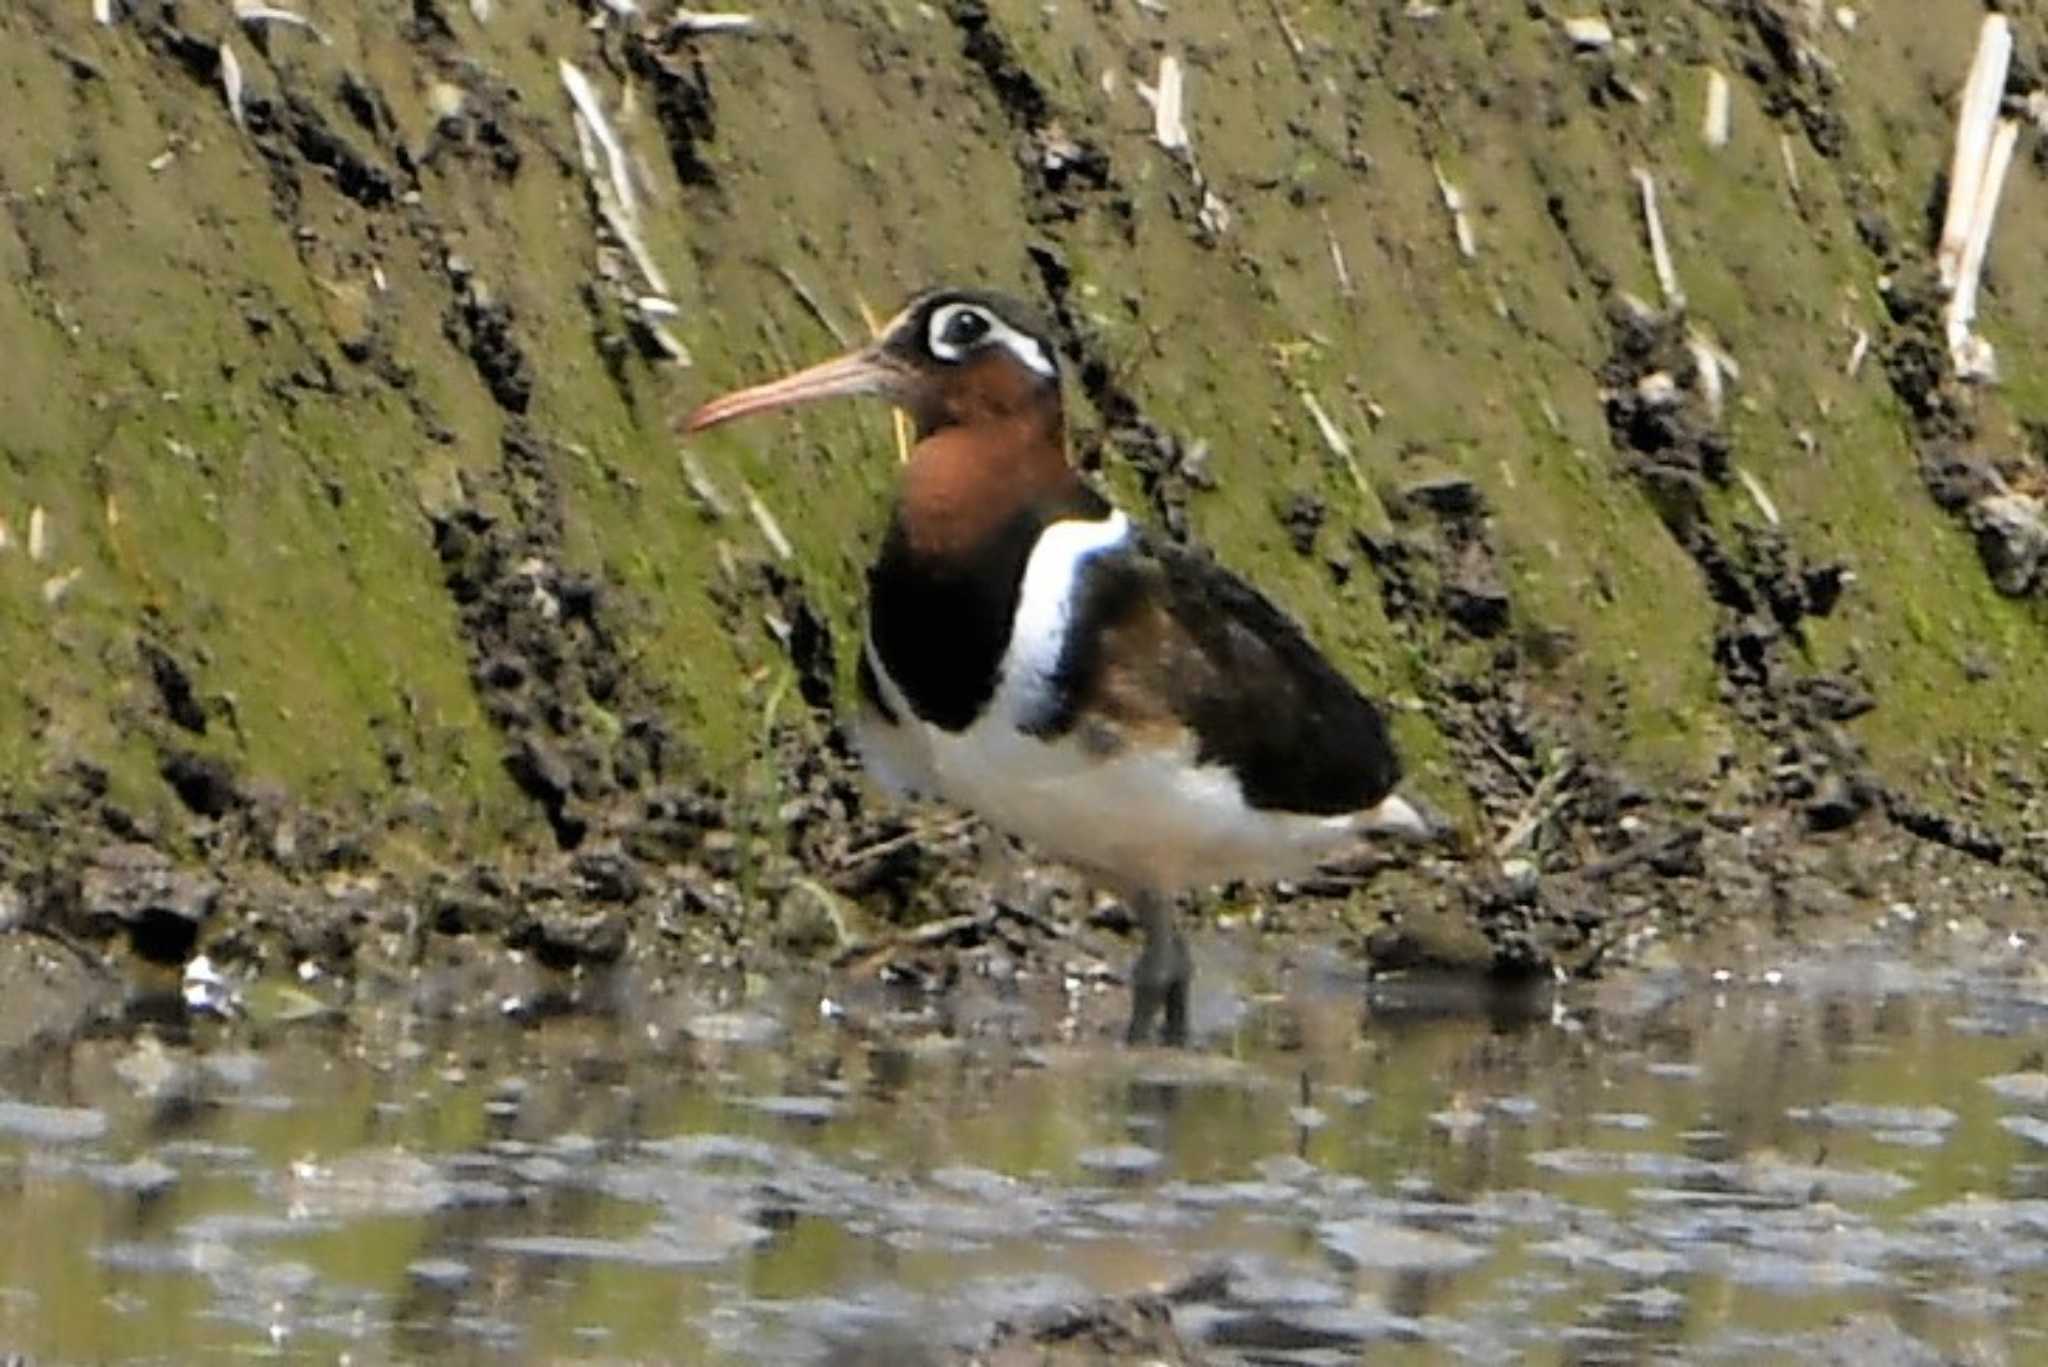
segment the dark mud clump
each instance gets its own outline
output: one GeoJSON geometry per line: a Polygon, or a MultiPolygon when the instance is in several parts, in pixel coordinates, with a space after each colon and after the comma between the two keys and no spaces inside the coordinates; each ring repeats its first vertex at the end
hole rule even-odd
{"type": "Polygon", "coordinates": [[[1815,152],[1829,160],[1842,157],[1848,138],[1847,125],[1831,103],[1840,86],[1833,68],[1819,58],[1804,36],[1805,23],[1793,6],[1769,0],[1744,0],[1733,11],[1745,28],[1737,31],[1746,41],[1741,48],[1740,71],[1756,85],[1766,114],[1774,120],[1796,121],[1815,152]]]}
{"type": "Polygon", "coordinates": [[[1107,153],[1098,146],[1069,134],[1041,83],[1025,67],[983,0],[951,0],[946,13],[961,34],[962,52],[983,75],[996,102],[1019,135],[1018,157],[1036,189],[1031,218],[1044,223],[1069,222],[1089,210],[1092,197],[1108,193],[1117,212],[1128,219],[1132,211],[1130,200],[1119,191],[1107,153]]]}
{"type": "Polygon", "coordinates": [[[138,642],[137,647],[154,685],[166,715],[174,724],[195,735],[205,736],[209,721],[198,699],[191,676],[168,648],[146,638],[138,642]]]}
{"type": "Polygon", "coordinates": [[[1482,491],[1468,478],[1445,474],[1408,485],[1388,506],[1395,525],[1385,536],[1359,532],[1358,545],[1379,576],[1383,609],[1391,620],[1411,622],[1440,617],[1457,630],[1476,639],[1502,636],[1511,623],[1512,607],[1489,522],[1491,514],[1482,491]]]}
{"type": "Polygon", "coordinates": [[[501,465],[487,501],[511,511],[493,514],[481,497],[436,518],[435,544],[471,650],[472,676],[490,718],[506,738],[505,769],[542,808],[561,846],[580,846],[605,804],[623,795],[651,790],[683,772],[686,755],[664,719],[659,692],[637,676],[621,645],[626,629],[617,619],[607,584],[563,564],[562,496],[553,471],[554,454],[530,429],[514,424],[503,436],[501,465]]]}
{"type": "Polygon", "coordinates": [[[1211,1359],[1185,1347],[1174,1327],[1172,1306],[1162,1297],[1142,1296],[1125,1299],[1109,1299],[1058,1307],[1035,1315],[1025,1322],[998,1324],[986,1346],[945,1359],[962,1367],[1037,1367],[1042,1364],[1118,1363],[1148,1361],[1175,1367],[1204,1363],[1211,1359]]]}
{"type": "Polygon", "coordinates": [[[1732,447],[1707,397],[1712,381],[1701,370],[1717,362],[1690,344],[1683,312],[1653,316],[1619,300],[1610,307],[1615,350],[1602,372],[1611,437],[1672,536],[1697,566],[1711,599],[1722,609],[1713,647],[1724,702],[1778,750],[1772,781],[1779,800],[1801,804],[1816,831],[1847,827],[1873,806],[1878,789],[1856,742],[1839,726],[1877,705],[1866,682],[1812,674],[1803,664],[1807,643],[1802,623],[1834,612],[1849,578],[1846,565],[1807,560],[1769,507],[1758,500],[1757,517],[1718,521],[1708,508],[1707,488],[1728,487],[1733,476],[1732,447]]]}
{"type": "Polygon", "coordinates": [[[532,399],[534,380],[531,364],[515,333],[513,308],[478,277],[473,266],[463,257],[449,256],[446,270],[454,286],[454,298],[443,324],[448,340],[470,358],[493,397],[509,414],[525,414],[532,399]]]}
{"type": "Polygon", "coordinates": [[[636,34],[628,40],[626,55],[632,71],[651,85],[654,95],[654,110],[679,183],[694,188],[711,188],[717,185],[716,173],[699,150],[716,136],[716,109],[712,85],[700,58],[687,47],[666,47],[636,34]]]}
{"type": "Polygon", "coordinates": [[[1210,485],[1199,444],[1187,445],[1148,415],[1103,348],[1097,330],[1085,321],[1072,299],[1073,277],[1062,253],[1048,241],[1033,244],[1027,249],[1061,330],[1061,346],[1085,395],[1105,426],[1100,431],[1080,430],[1073,434],[1074,456],[1084,469],[1099,469],[1111,448],[1136,473],[1155,522],[1178,541],[1189,536],[1187,505],[1193,491],[1210,485]]]}

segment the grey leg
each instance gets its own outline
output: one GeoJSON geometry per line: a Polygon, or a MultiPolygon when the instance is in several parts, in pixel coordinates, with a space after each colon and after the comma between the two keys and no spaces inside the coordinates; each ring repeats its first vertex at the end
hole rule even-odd
{"type": "Polygon", "coordinates": [[[1148,890],[1131,897],[1131,908],[1141,921],[1145,935],[1144,944],[1132,970],[1132,1012],[1126,1035],[1127,1044],[1142,1044],[1150,1033],[1153,1018],[1163,1013],[1160,1041],[1175,1047],[1186,1043],[1188,1031],[1188,1000],[1193,968],[1186,941],[1177,923],[1173,900],[1148,890]]]}

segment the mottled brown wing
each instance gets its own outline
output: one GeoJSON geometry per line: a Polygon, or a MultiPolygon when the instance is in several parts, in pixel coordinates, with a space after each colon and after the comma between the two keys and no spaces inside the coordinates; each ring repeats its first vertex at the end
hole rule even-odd
{"type": "Polygon", "coordinates": [[[1142,538],[1128,548],[1090,560],[1077,587],[1074,614],[1052,689],[1053,705],[1029,728],[1043,736],[1074,732],[1107,750],[1126,745],[1167,744],[1191,734],[1199,761],[1221,764],[1234,773],[1253,808],[1330,816],[1374,806],[1390,793],[1400,778],[1400,765],[1380,710],[1328,662],[1286,615],[1250,586],[1205,556],[1142,538]]]}

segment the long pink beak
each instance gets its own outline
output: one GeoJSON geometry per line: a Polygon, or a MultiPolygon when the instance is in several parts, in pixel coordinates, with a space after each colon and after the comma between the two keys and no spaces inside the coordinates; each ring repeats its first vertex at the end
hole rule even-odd
{"type": "Polygon", "coordinates": [[[904,388],[906,377],[901,369],[870,347],[807,368],[780,379],[738,390],[714,399],[697,408],[681,425],[684,432],[699,431],[746,415],[842,395],[877,394],[894,398],[904,388]]]}

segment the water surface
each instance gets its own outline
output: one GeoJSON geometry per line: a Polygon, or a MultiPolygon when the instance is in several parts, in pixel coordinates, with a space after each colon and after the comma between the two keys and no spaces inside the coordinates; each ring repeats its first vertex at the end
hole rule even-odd
{"type": "Polygon", "coordinates": [[[299,1023],[214,1023],[93,1041],[10,1063],[0,1087],[0,1349],[49,1362],[502,1360],[828,1361],[856,1346],[895,1362],[973,1342],[995,1322],[1094,1295],[1175,1288],[1183,1338],[1223,1361],[1534,1362],[2048,1361],[2048,1078],[2041,1073],[2048,989],[2019,947],[1988,966],[1924,970],[1873,948],[1738,981],[1674,974],[1512,998],[1445,984],[1368,984],[1329,964],[1257,992],[1210,984],[1205,1015],[1227,1023],[1194,1052],[1141,1051],[1061,1038],[1061,1022],[956,1040],[915,1012],[846,1014],[801,987],[732,1002],[647,991],[609,1017],[456,1025],[397,1000],[299,1023]]]}

